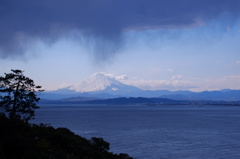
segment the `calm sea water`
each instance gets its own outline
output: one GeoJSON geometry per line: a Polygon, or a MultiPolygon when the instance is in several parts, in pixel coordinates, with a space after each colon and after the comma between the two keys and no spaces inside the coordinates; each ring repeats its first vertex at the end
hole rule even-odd
{"type": "Polygon", "coordinates": [[[96,137],[103,137],[106,141],[110,143],[110,151],[116,153],[127,153],[136,159],[240,159],[240,107],[230,106],[143,106],[45,106],[36,111],[36,119],[32,122],[39,123],[48,123],[55,127],[65,127],[82,136],[87,138],[96,137]]]}

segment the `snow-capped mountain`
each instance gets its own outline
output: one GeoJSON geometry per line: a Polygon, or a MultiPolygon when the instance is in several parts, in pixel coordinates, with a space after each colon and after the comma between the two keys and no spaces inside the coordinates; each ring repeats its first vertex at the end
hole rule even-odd
{"type": "Polygon", "coordinates": [[[103,72],[99,72],[94,74],[85,80],[79,83],[80,84],[73,85],[68,88],[71,90],[75,90],[75,91],[80,93],[89,92],[95,92],[110,93],[110,92],[114,94],[115,91],[117,94],[125,92],[135,91],[139,90],[137,87],[131,86],[124,84],[117,80],[115,76],[111,74],[108,74],[103,72]]]}
{"type": "MultiPolygon", "coordinates": [[[[79,92],[83,93],[84,92],[92,92],[99,91],[103,90],[112,85],[122,86],[123,84],[113,78],[115,77],[110,74],[105,73],[103,72],[99,72],[101,73],[96,73],[91,76],[85,80],[80,83],[79,84],[70,86],[70,89],[79,92]]],[[[112,87],[112,91],[117,90],[117,88],[112,87]]]]}
{"type": "Polygon", "coordinates": [[[117,80],[119,77],[123,78],[123,76],[115,77],[114,75],[105,73],[104,72],[100,72],[94,74],[85,80],[81,81],[79,84],[73,85],[60,89],[52,91],[48,91],[42,94],[42,98],[49,99],[56,99],[74,97],[84,96],[85,97],[90,97],[109,98],[120,97],[125,96],[129,96],[135,92],[141,92],[142,90],[138,88],[133,86],[127,85],[117,80]]]}
{"type": "Polygon", "coordinates": [[[69,86],[64,88],[53,91],[49,91],[42,94],[41,98],[50,99],[57,99],[73,97],[109,98],[124,97],[148,97],[146,98],[159,97],[166,98],[176,100],[209,100],[222,101],[220,100],[229,101],[240,101],[240,90],[208,91],[201,92],[181,91],[155,90],[157,91],[146,90],[142,90],[138,88],[133,86],[127,85],[117,80],[118,78],[111,74],[100,72],[101,73],[96,73],[91,76],[85,80],[84,80],[78,84],[69,86]]]}

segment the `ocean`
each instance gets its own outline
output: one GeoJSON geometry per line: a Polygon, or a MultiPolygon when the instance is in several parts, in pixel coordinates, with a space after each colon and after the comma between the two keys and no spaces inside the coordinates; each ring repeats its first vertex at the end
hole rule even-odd
{"type": "Polygon", "coordinates": [[[32,123],[42,123],[49,124],[54,127],[64,127],[68,128],[75,133],[89,139],[92,137],[101,137],[106,141],[110,143],[110,151],[114,153],[126,153],[136,159],[231,159],[240,159],[240,107],[236,106],[183,106],[179,105],[163,106],[133,106],[43,106],[36,110],[36,116],[32,123]]]}

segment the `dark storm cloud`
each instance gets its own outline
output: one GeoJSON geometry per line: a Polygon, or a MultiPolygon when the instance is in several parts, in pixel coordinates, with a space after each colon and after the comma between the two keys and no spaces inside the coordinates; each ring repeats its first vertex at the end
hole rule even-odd
{"type": "Polygon", "coordinates": [[[95,53],[102,57],[110,57],[112,52],[120,47],[122,32],[129,29],[145,29],[152,28],[175,27],[184,27],[194,25],[197,20],[207,21],[217,17],[223,13],[230,13],[231,16],[238,16],[240,11],[240,0],[40,0],[0,0],[0,57],[4,58],[7,57],[22,56],[30,43],[37,39],[49,42],[53,42],[73,30],[81,31],[86,36],[95,39],[96,49],[95,53]],[[108,44],[112,46],[107,49],[108,44]],[[97,51],[98,49],[103,51],[97,51]]]}

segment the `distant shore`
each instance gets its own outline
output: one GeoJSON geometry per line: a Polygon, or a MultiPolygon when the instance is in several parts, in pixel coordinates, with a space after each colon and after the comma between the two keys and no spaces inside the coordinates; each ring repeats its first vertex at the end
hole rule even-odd
{"type": "Polygon", "coordinates": [[[129,98],[123,97],[119,98],[103,99],[85,100],[81,100],[81,98],[77,99],[76,98],[72,99],[71,98],[55,100],[48,100],[44,99],[39,102],[39,106],[89,106],[102,106],[115,105],[128,106],[128,105],[132,106],[136,105],[137,106],[152,106],[173,105],[214,105],[219,106],[217,105],[224,106],[240,106],[240,101],[220,101],[200,100],[176,100],[164,98],[147,98],[137,97],[139,98],[131,97],[129,98]]]}

